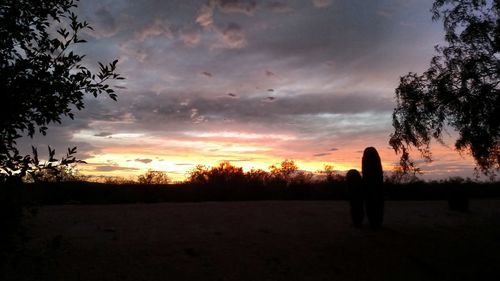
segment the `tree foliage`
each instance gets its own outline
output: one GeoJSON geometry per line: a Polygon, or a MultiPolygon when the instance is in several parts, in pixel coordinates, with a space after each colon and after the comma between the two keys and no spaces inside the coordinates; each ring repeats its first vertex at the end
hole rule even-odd
{"type": "Polygon", "coordinates": [[[313,173],[300,170],[293,160],[284,160],[278,165],[273,165],[269,167],[269,172],[261,169],[252,169],[246,172],[243,171],[243,168],[235,166],[227,161],[223,161],[214,167],[207,167],[202,165],[198,165],[189,172],[188,182],[196,184],[217,187],[236,187],[245,185],[248,186],[284,186],[305,184],[309,184],[313,182],[313,173]]]}
{"type": "Polygon", "coordinates": [[[238,185],[242,183],[244,178],[244,173],[242,167],[237,167],[233,165],[227,161],[223,161],[217,166],[210,168],[206,167],[202,165],[198,165],[190,172],[189,181],[193,183],[200,184],[207,184],[211,186],[223,186],[238,185]]]}
{"type": "Polygon", "coordinates": [[[393,125],[394,129],[389,142],[396,152],[401,154],[401,166],[405,172],[416,168],[410,156],[410,151],[414,146],[425,160],[431,160],[430,143],[432,139],[443,142],[443,134],[448,127],[455,130],[459,134],[454,147],[460,152],[469,153],[475,160],[477,168],[485,174],[492,174],[500,168],[500,96],[499,92],[500,56],[500,5],[499,1],[475,0],[436,0],[431,10],[434,20],[442,19],[444,27],[447,45],[435,47],[437,53],[431,60],[430,67],[422,74],[410,73],[402,77],[396,91],[397,106],[393,113],[393,125]]]}
{"type": "Polygon", "coordinates": [[[166,184],[170,183],[170,179],[166,173],[161,171],[157,171],[149,169],[145,174],[138,176],[138,183],[141,184],[166,184]]]}
{"type": "MultiPolygon", "coordinates": [[[[115,101],[117,96],[108,83],[114,79],[123,79],[116,71],[117,60],[107,64],[99,63],[99,70],[94,73],[83,64],[84,55],[76,53],[75,45],[86,42],[78,35],[84,30],[93,28],[85,21],[80,21],[73,11],[78,0],[51,0],[43,1],[21,0],[2,0],[0,4],[0,91],[1,95],[0,108],[0,175],[16,176],[24,176],[30,165],[35,163],[33,157],[20,155],[15,141],[25,134],[31,137],[37,132],[45,135],[50,123],[60,123],[62,115],[74,119],[74,110],[84,109],[84,96],[90,94],[96,97],[101,94],[105,94],[115,101]]],[[[77,160],[70,157],[65,160],[77,160]]]]}
{"type": "Polygon", "coordinates": [[[290,182],[295,174],[297,173],[298,169],[298,167],[293,160],[289,160],[287,159],[283,161],[282,161],[279,166],[273,165],[269,167],[270,173],[273,178],[287,182],[290,182]]]}

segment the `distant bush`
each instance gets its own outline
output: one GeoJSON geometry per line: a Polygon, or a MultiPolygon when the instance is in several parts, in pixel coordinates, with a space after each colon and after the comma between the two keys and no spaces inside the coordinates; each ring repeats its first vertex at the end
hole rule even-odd
{"type": "Polygon", "coordinates": [[[166,184],[170,183],[170,179],[166,173],[161,171],[157,171],[149,169],[145,174],[138,176],[137,180],[139,184],[166,184]]]}
{"type": "Polygon", "coordinates": [[[287,160],[289,159],[282,161],[279,166],[273,165],[269,167],[270,173],[270,178],[273,182],[275,184],[284,184],[288,185],[292,183],[294,180],[294,178],[298,171],[298,167],[293,160],[287,160]]]}
{"type": "Polygon", "coordinates": [[[196,166],[190,173],[189,180],[190,183],[198,184],[202,184],[214,187],[215,186],[223,187],[232,186],[238,186],[243,184],[245,176],[241,167],[233,166],[229,161],[223,161],[218,166],[210,168],[200,165],[196,166]]]}
{"type": "Polygon", "coordinates": [[[321,170],[316,171],[316,174],[320,177],[318,181],[323,181],[329,184],[343,183],[346,180],[344,175],[341,174],[337,171],[335,171],[333,166],[331,165],[324,165],[323,169],[321,170]]]}

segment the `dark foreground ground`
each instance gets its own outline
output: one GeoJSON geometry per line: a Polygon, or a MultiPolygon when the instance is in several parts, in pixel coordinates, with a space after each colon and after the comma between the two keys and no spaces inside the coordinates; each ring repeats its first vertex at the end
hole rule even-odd
{"type": "Polygon", "coordinates": [[[500,200],[474,200],[468,213],[449,212],[446,201],[386,202],[385,229],[374,231],[365,226],[360,229],[351,227],[347,203],[336,201],[286,201],[209,203],[178,203],[111,205],[74,205],[42,207],[31,223],[31,239],[24,250],[5,267],[0,276],[1,280],[219,280],[452,280],[500,280],[500,200]]]}

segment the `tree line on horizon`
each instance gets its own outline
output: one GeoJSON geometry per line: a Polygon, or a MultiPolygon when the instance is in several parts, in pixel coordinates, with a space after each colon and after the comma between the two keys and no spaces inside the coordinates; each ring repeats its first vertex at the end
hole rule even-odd
{"type": "Polygon", "coordinates": [[[111,184],[150,184],[154,185],[182,183],[188,183],[201,185],[232,184],[236,184],[246,182],[250,182],[262,184],[285,184],[285,185],[323,181],[331,182],[343,180],[344,176],[334,169],[332,165],[325,165],[323,169],[315,172],[300,170],[294,160],[287,159],[278,164],[271,165],[268,170],[258,169],[254,169],[244,172],[242,167],[236,166],[229,161],[222,161],[216,166],[197,165],[186,173],[186,180],[174,182],[167,172],[163,171],[150,169],[134,178],[114,177],[97,177],[97,180],[90,176],[83,175],[74,169],[75,165],[68,166],[60,166],[56,169],[46,170],[42,169],[38,170],[34,177],[30,174],[23,178],[23,181],[29,183],[90,181],[94,181],[111,184]]]}
{"type": "MultiPolygon", "coordinates": [[[[149,169],[140,175],[127,177],[113,176],[91,176],[83,175],[71,167],[62,166],[49,170],[39,170],[35,180],[28,175],[24,180],[25,183],[48,183],[81,182],[91,182],[115,185],[168,185],[191,184],[202,186],[214,186],[218,185],[229,186],[245,185],[266,186],[276,185],[280,186],[326,184],[341,185],[347,182],[346,176],[349,171],[343,171],[335,170],[333,165],[325,164],[322,170],[311,171],[301,170],[294,160],[286,159],[279,163],[270,166],[267,170],[254,168],[247,171],[235,165],[229,161],[223,161],[214,166],[198,165],[187,172],[184,180],[176,181],[172,179],[166,171],[149,169]]],[[[436,183],[453,182],[458,184],[470,182],[478,182],[477,179],[466,177],[452,176],[438,180],[424,180],[417,174],[404,173],[397,165],[392,171],[384,171],[384,183],[397,185],[419,183],[436,183]]],[[[499,182],[496,180],[488,179],[489,182],[499,182]]]]}

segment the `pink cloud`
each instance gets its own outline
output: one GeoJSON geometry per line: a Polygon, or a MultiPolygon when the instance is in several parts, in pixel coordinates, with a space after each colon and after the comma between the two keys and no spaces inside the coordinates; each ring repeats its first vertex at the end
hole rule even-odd
{"type": "Polygon", "coordinates": [[[248,44],[244,33],[241,27],[235,23],[231,23],[219,33],[219,44],[214,47],[221,47],[231,49],[239,49],[244,47],[248,44]]]}
{"type": "Polygon", "coordinates": [[[316,8],[324,8],[329,6],[333,3],[332,2],[331,0],[312,0],[313,4],[316,8]]]}
{"type": "Polygon", "coordinates": [[[172,38],[173,34],[170,28],[170,24],[165,20],[159,19],[155,19],[155,21],[140,31],[140,32],[136,33],[136,37],[141,41],[145,41],[148,37],[164,36],[168,38],[172,38]]]}

